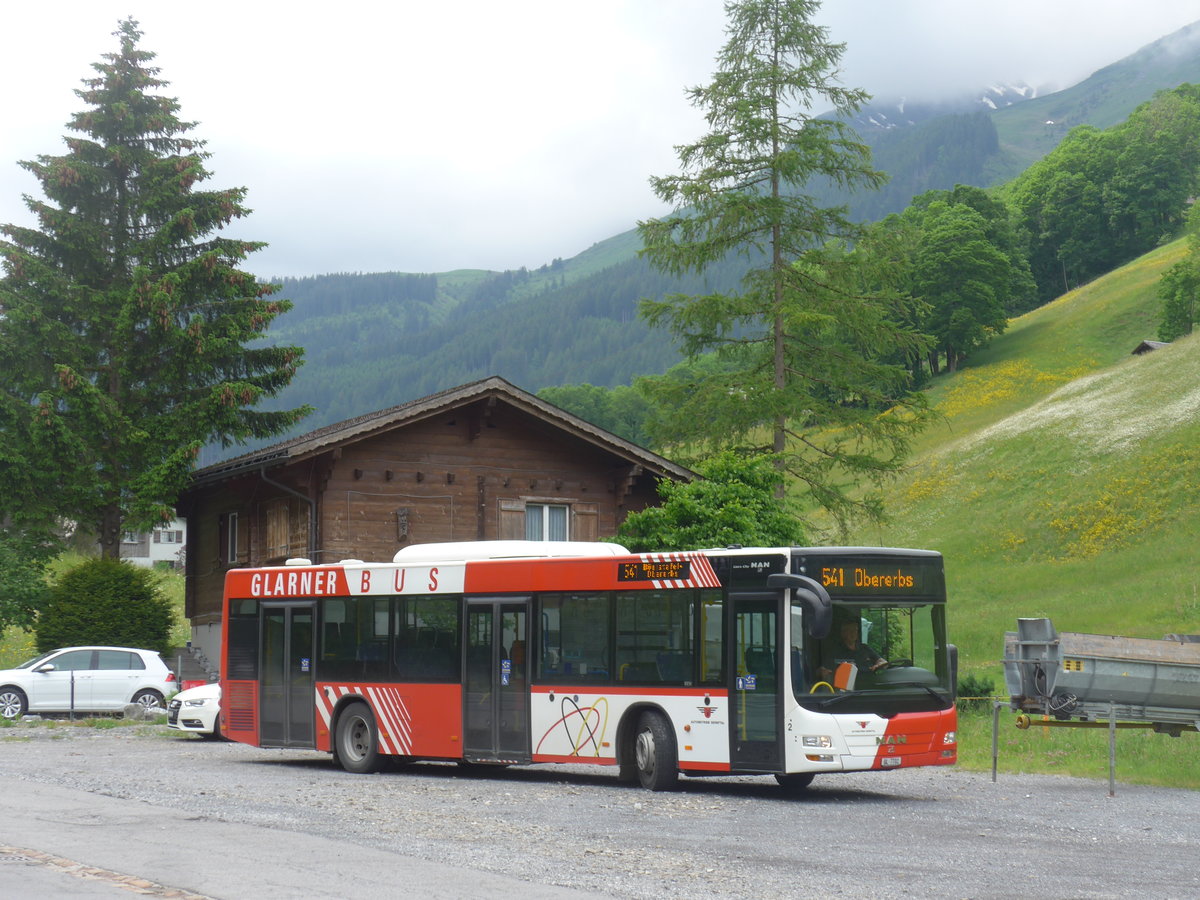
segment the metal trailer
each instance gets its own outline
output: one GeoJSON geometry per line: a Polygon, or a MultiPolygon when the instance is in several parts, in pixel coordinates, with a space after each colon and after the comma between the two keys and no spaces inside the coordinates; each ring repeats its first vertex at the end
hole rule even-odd
{"type": "Polygon", "coordinates": [[[1006,685],[1013,709],[1065,721],[1075,718],[1082,722],[1115,721],[1143,722],[1156,731],[1178,736],[1182,730],[1200,730],[1200,635],[1168,635],[1160,640],[1056,631],[1049,618],[1018,619],[1018,631],[1006,633],[1004,664],[1006,685]]]}

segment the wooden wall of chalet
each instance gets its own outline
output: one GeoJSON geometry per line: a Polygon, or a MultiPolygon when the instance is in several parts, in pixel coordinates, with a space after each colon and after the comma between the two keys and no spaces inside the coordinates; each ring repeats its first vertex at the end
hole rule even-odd
{"type": "Polygon", "coordinates": [[[267,469],[268,478],[316,500],[316,532],[313,549],[308,548],[308,503],[253,474],[198,493],[203,505],[189,514],[189,530],[196,521],[196,539],[189,562],[188,614],[196,625],[219,619],[225,564],[220,545],[221,522],[231,511],[239,514],[237,566],[277,564],[289,556],[312,556],[314,563],[334,563],[343,559],[390,560],[398,548],[411,543],[524,538],[525,503],[570,505],[570,539],[591,540],[612,536],[627,513],[657,502],[656,482],[630,460],[600,449],[508,404],[477,404],[391,430],[285,466],[267,469]]]}

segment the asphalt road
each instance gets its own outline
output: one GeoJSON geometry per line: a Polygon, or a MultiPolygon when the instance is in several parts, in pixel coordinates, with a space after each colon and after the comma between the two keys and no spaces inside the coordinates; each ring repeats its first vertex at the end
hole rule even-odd
{"type": "Polygon", "coordinates": [[[808,792],[792,799],[765,778],[683,779],[679,791],[655,794],[617,783],[614,770],[573,767],[514,768],[469,775],[449,764],[419,764],[374,776],[351,776],[333,767],[326,756],[306,751],[270,751],[203,741],[153,725],[103,730],[45,725],[0,729],[0,896],[243,898],[406,897],[943,897],[1187,898],[1200,896],[1200,793],[1122,785],[1110,799],[1106,781],[1003,774],[994,785],[989,775],[939,768],[818,778],[808,792]]]}

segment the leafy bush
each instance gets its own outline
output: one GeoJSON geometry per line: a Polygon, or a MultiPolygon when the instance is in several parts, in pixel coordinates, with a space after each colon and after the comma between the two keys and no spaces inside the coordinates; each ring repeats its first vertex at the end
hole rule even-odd
{"type": "Polygon", "coordinates": [[[996,686],[994,681],[990,678],[984,678],[971,674],[959,678],[957,686],[958,706],[959,710],[966,710],[986,707],[995,694],[996,686]]]}
{"type": "Polygon", "coordinates": [[[629,514],[618,530],[615,540],[635,552],[651,552],[728,546],[733,544],[770,547],[800,545],[804,540],[804,527],[786,501],[775,497],[775,491],[783,482],[783,476],[767,456],[745,457],[730,451],[723,451],[695,466],[702,479],[687,483],[663,479],[657,488],[663,501],[660,505],[629,514]]]}
{"type": "Polygon", "coordinates": [[[65,646],[94,644],[135,647],[156,650],[161,653],[169,651],[174,614],[171,603],[159,588],[158,579],[151,571],[120,560],[92,559],[64,573],[52,587],[46,604],[39,615],[36,630],[37,650],[43,652],[65,646]]]}

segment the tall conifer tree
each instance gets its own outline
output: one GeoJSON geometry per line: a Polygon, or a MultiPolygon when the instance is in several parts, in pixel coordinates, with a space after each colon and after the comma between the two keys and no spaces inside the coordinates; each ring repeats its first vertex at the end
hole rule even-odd
{"type": "Polygon", "coordinates": [[[197,190],[207,177],[205,143],[191,136],[194,123],[179,120],[179,102],[158,92],[167,85],[151,62],[156,55],[140,49],[138,23],[128,18],[118,27],[119,50],[93,65],[97,74],[75,92],[89,107],[71,118],[66,154],[20,163],[37,177],[47,200],[24,198],[39,227],[3,226],[0,246],[5,272],[0,288],[0,447],[9,463],[19,453],[31,474],[25,479],[0,479],[0,489],[23,483],[33,494],[0,497],[0,516],[24,503],[97,531],[104,556],[117,557],[123,529],[172,518],[174,499],[189,477],[198,448],[210,441],[229,443],[279,434],[309,410],[261,411],[252,408],[287,385],[302,360],[301,348],[266,346],[262,339],[271,321],[291,306],[238,266],[262,244],[217,235],[220,230],[247,213],[244,188],[197,190]]]}
{"type": "Polygon", "coordinates": [[[837,67],[845,46],[829,42],[826,29],[810,22],[820,4],[814,0],[738,0],[726,4],[727,34],[711,84],[690,89],[691,103],[703,110],[710,130],[696,142],[678,148],[682,173],[650,180],[659,197],[675,206],[674,214],[638,224],[646,258],[672,275],[702,271],[736,253],[752,264],[739,294],[677,295],[643,305],[643,315],[677,335],[690,358],[714,352],[718,363],[695,368],[691,380],[667,376],[638,382],[655,399],[660,418],[652,426],[656,441],[770,452],[781,467],[803,483],[810,497],[842,519],[857,511],[878,512],[877,500],[847,489],[862,478],[881,479],[900,464],[911,435],[923,422],[923,399],[909,392],[904,360],[922,348],[925,338],[906,326],[903,297],[867,294],[854,256],[822,249],[829,239],[856,233],[843,208],[822,208],[804,189],[813,178],[848,187],[878,186],[885,177],[871,167],[869,150],[845,123],[867,95],[837,85],[837,67]],[[813,105],[835,110],[829,119],[812,116],[813,105]]]}

